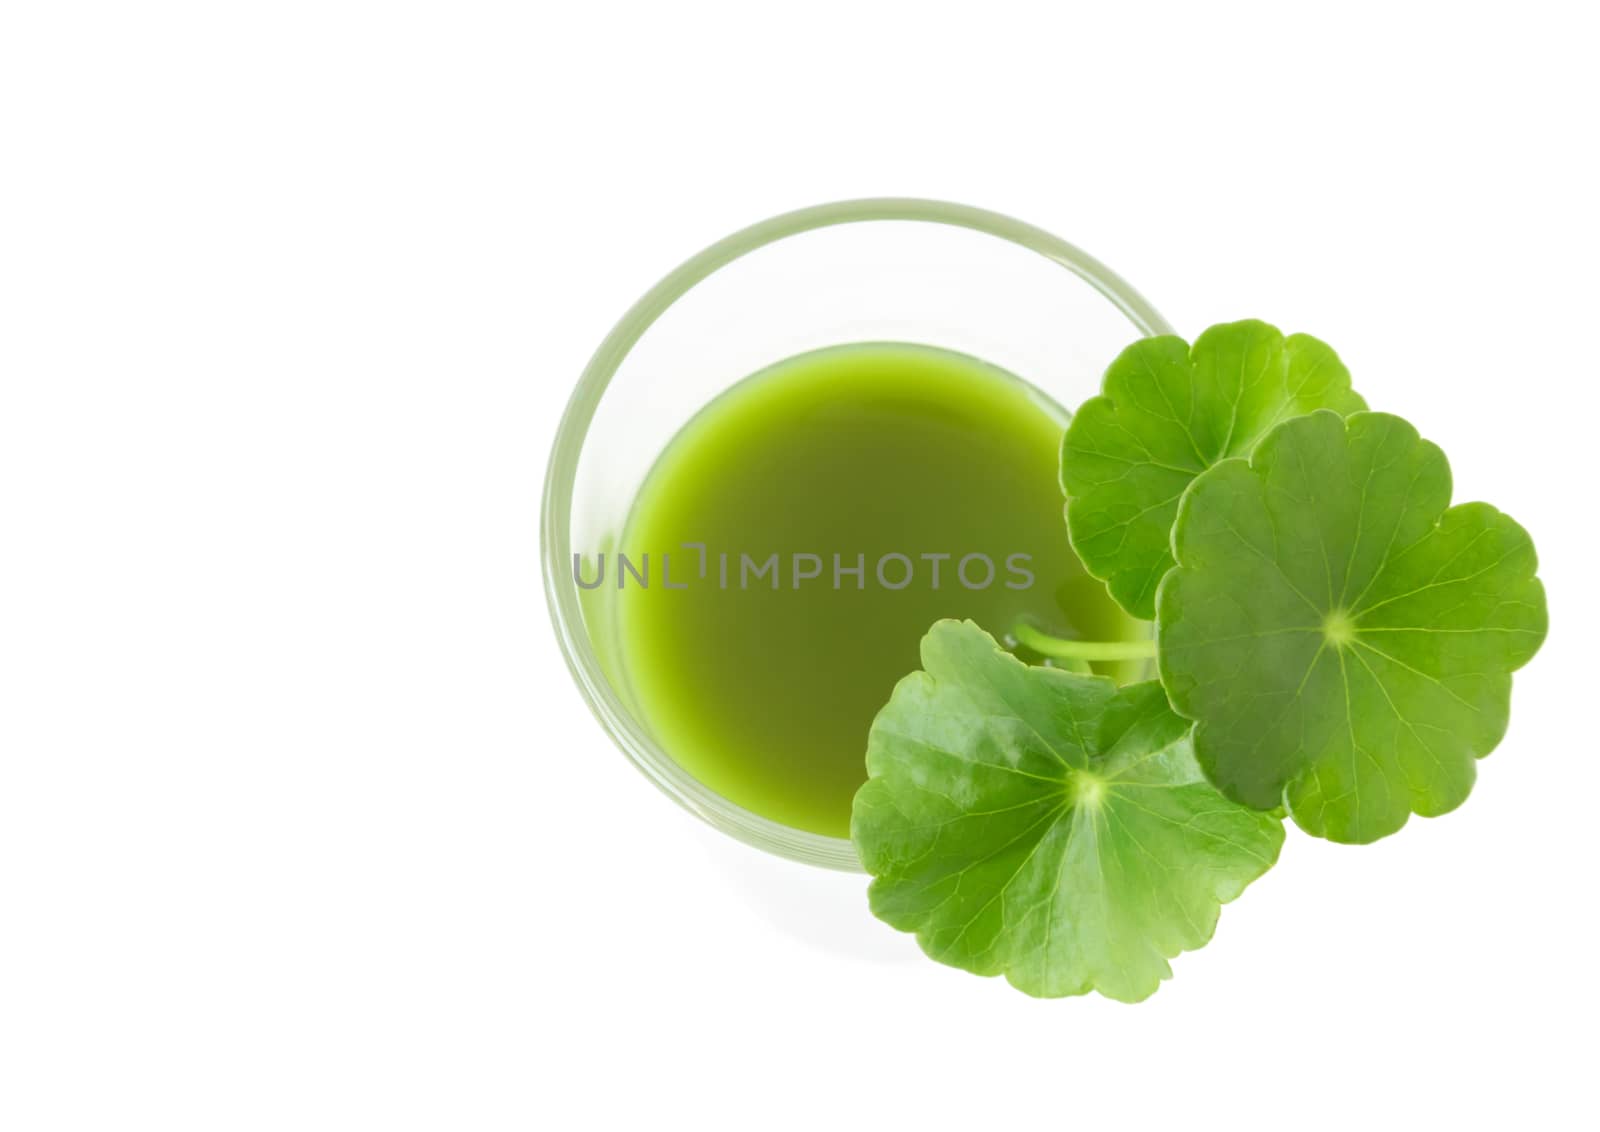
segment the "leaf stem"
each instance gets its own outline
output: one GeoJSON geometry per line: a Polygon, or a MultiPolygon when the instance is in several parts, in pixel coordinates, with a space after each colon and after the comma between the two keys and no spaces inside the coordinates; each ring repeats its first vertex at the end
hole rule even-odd
{"type": "Polygon", "coordinates": [[[1104,642],[1065,639],[1045,633],[1022,621],[1012,627],[1012,635],[1018,642],[1043,655],[1063,659],[1094,661],[1111,661],[1145,659],[1156,656],[1156,643],[1154,639],[1104,642]]]}

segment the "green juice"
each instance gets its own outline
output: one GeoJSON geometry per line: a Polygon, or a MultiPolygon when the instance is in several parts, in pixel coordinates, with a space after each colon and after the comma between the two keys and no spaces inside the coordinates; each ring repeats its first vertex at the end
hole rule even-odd
{"type": "MultiPolygon", "coordinates": [[[[640,489],[618,547],[634,569],[614,559],[602,579],[614,619],[620,674],[637,712],[665,751],[705,785],[748,810],[793,828],[848,837],[851,798],[865,778],[864,756],[870,724],[898,681],[919,666],[919,639],[939,618],[969,618],[1001,640],[1023,620],[1057,636],[1098,641],[1128,640],[1142,633],[1080,564],[1069,545],[1058,483],[1058,455],[1066,415],[1039,392],[1009,373],[967,356],[923,346],[870,342],[799,355],[753,375],[708,404],[669,444],[640,489]]],[[[1094,665],[1119,680],[1138,676],[1140,661],[1094,665]]]]}

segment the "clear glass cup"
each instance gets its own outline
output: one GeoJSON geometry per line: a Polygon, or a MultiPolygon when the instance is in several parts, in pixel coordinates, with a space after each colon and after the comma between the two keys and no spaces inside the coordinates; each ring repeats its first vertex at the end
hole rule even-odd
{"type": "Polygon", "coordinates": [[[670,272],[627,311],[601,343],[577,383],[557,431],[547,471],[541,528],[544,581],[552,620],[564,657],[586,701],[616,745],[659,788],[710,825],[757,848],[807,863],[844,870],[860,870],[850,841],[786,827],[735,805],[699,782],[657,744],[633,703],[615,645],[606,590],[581,591],[573,579],[574,553],[593,555],[615,546],[646,473],[678,430],[720,392],[773,363],[819,347],[862,341],[902,341],[935,346],[983,359],[1027,380],[1066,407],[1095,394],[1104,368],[1133,336],[1172,333],[1167,323],[1141,295],[1097,260],[1048,232],[1003,215],[959,204],[917,199],[865,199],[814,206],[757,223],[720,240],[670,272]]]}

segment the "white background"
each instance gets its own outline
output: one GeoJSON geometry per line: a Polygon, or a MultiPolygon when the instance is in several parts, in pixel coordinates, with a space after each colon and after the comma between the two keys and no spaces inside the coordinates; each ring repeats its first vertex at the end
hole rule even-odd
{"type": "Polygon", "coordinates": [[[1595,38],[1583,4],[935,4],[6,4],[0,35],[0,1128],[33,1129],[844,1127],[1594,1127],[1597,764],[1592,687],[1596,257],[1595,38]],[[538,577],[536,507],[553,425],[589,352],[628,303],[681,258],[745,222],[819,200],[887,193],[953,198],[1034,220],[1110,262],[1185,332],[1254,315],[1331,340],[1375,405],[1410,416],[1453,457],[1460,498],[1490,498],[1535,533],[1552,604],[1550,642],[1518,680],[1512,728],[1464,809],[1366,849],[1329,846],[1292,831],[1280,865],[1225,913],[1213,946],[1175,961],[1176,979],[1137,1008],[1091,999],[1042,1002],[930,962],[865,911],[862,880],[773,861],[720,838],[668,803],[608,744],[568,678],[550,634],[538,577]]]}

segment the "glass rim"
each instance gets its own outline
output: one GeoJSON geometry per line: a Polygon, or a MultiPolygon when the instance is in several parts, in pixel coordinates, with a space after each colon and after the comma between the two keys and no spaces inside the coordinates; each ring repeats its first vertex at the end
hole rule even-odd
{"type": "Polygon", "coordinates": [[[964,228],[1012,243],[1067,268],[1107,299],[1145,336],[1174,333],[1168,323],[1134,288],[1104,264],[1073,245],[1029,223],[977,207],[921,198],[866,198],[827,203],[787,212],[750,225],[712,244],[673,269],[634,303],[606,335],[582,372],[557,427],[546,471],[541,513],[541,557],[548,610],[564,660],[592,713],[625,756],[663,792],[709,825],[749,845],[796,861],[844,871],[862,871],[851,841],[789,827],[749,811],[705,786],[660,748],[620,700],[603,671],[584,625],[576,587],[566,580],[571,556],[571,519],[577,467],[596,410],[616,371],[647,330],[679,299],[718,270],[755,250],[789,237],[832,226],[875,221],[912,221],[964,228]]]}

